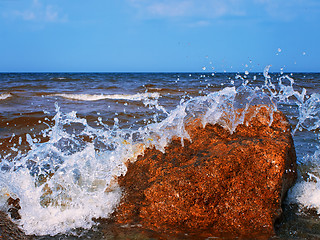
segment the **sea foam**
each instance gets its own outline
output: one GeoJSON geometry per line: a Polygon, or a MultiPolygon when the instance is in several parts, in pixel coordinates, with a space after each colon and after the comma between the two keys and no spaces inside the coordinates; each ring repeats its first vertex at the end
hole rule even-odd
{"type": "Polygon", "coordinates": [[[68,93],[62,94],[52,94],[51,96],[63,97],[64,98],[72,100],[83,101],[96,101],[108,99],[115,100],[122,100],[137,101],[141,101],[147,98],[158,99],[160,96],[160,94],[156,92],[152,92],[154,93],[147,93],[127,94],[109,94],[111,95],[103,94],[66,94],[68,93]]]}
{"type": "Polygon", "coordinates": [[[12,97],[12,94],[8,93],[4,93],[0,94],[0,100],[4,100],[8,98],[12,97]]]}
{"type": "MultiPolygon", "coordinates": [[[[273,112],[277,110],[281,103],[295,104],[299,111],[295,127],[296,131],[302,128],[315,130],[319,127],[318,96],[314,95],[307,98],[305,89],[300,92],[293,89],[293,79],[288,76],[282,76],[277,80],[277,84],[273,83],[268,73],[269,67],[264,70],[265,84],[260,87],[251,87],[246,80],[240,87],[229,87],[184,101],[183,99],[175,109],[169,112],[157,102],[153,102],[157,110],[167,115],[164,120],[147,125],[136,130],[128,129],[121,129],[118,124],[118,119],[114,118],[114,126],[109,127],[100,120],[100,126],[96,128],[89,126],[86,119],[78,117],[76,112],[63,113],[56,104],[56,113],[46,130],[41,132],[42,136],[49,139],[43,142],[27,133],[26,137],[30,150],[25,153],[19,150],[19,146],[14,147],[18,152],[13,160],[7,156],[3,157],[0,166],[1,171],[0,184],[0,202],[2,206],[2,210],[6,210],[5,200],[9,197],[20,198],[21,210],[20,209],[21,220],[16,221],[27,234],[46,235],[53,235],[70,232],[74,228],[91,228],[94,223],[93,218],[108,218],[119,202],[121,197],[121,190],[117,184],[116,177],[126,173],[126,161],[132,161],[148,147],[153,146],[162,151],[173,137],[180,137],[182,142],[190,137],[185,127],[193,119],[200,119],[203,126],[208,123],[221,125],[232,133],[240,123],[244,123],[244,114],[250,106],[262,104],[268,106],[270,110],[270,125],[272,121],[273,112]]],[[[318,175],[314,174],[315,176],[306,181],[302,177],[290,194],[290,201],[298,203],[304,206],[320,209],[320,202],[317,197],[320,190],[318,175]]],[[[158,99],[159,95],[155,93],[143,93],[139,94],[123,95],[55,94],[57,96],[86,101],[92,101],[104,99],[123,99],[135,101],[145,100],[145,104],[152,104],[145,99],[158,99]]],[[[315,157],[309,161],[315,162],[319,158],[315,157]]],[[[316,169],[320,169],[316,163],[316,169]]]]}
{"type": "Polygon", "coordinates": [[[22,218],[18,222],[21,227],[27,234],[46,235],[55,235],[59,233],[65,233],[75,228],[90,228],[94,223],[92,218],[108,217],[117,205],[121,196],[121,191],[115,180],[116,177],[126,172],[125,162],[140,153],[143,149],[140,142],[134,143],[129,138],[125,138],[122,134],[131,134],[130,131],[121,131],[116,128],[110,129],[95,129],[89,126],[85,119],[78,118],[75,112],[65,114],[61,113],[59,107],[55,106],[57,112],[53,120],[54,124],[43,132],[43,136],[49,137],[49,141],[43,143],[27,134],[26,138],[31,149],[25,154],[19,153],[14,160],[2,159],[1,165],[6,166],[6,170],[2,172],[0,182],[2,203],[11,196],[20,198],[21,209],[19,212],[22,218]],[[70,130],[75,124],[79,133],[76,137],[70,130]]]}

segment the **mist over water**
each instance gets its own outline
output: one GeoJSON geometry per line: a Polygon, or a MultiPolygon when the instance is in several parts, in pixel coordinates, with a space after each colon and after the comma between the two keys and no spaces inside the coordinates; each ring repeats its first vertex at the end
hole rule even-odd
{"type": "Polygon", "coordinates": [[[16,221],[27,234],[44,235],[54,235],[62,233],[69,233],[76,228],[90,229],[95,223],[93,218],[108,218],[119,202],[122,193],[116,182],[116,177],[126,173],[126,161],[132,161],[150,145],[162,150],[174,136],[190,138],[185,128],[190,120],[199,118],[204,126],[208,123],[216,123],[233,132],[238,124],[243,123],[245,111],[251,106],[263,104],[268,106],[270,125],[274,111],[280,110],[285,113],[292,126],[299,167],[299,182],[290,190],[287,201],[298,205],[301,211],[307,208],[314,209],[320,214],[320,160],[319,137],[320,115],[320,74],[309,73],[281,74],[270,74],[268,65],[262,73],[201,74],[197,73],[122,73],[97,74],[91,73],[1,74],[0,113],[0,206],[3,211],[7,210],[6,200],[10,197],[19,198],[21,207],[20,213],[21,219],[16,221]]]}

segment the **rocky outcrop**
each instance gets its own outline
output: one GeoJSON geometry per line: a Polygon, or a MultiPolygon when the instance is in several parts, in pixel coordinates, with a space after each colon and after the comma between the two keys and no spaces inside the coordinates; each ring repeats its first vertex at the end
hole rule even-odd
{"type": "Polygon", "coordinates": [[[7,206],[8,208],[7,213],[0,211],[0,240],[4,239],[9,240],[30,240],[33,238],[30,236],[28,236],[24,234],[22,230],[11,220],[12,218],[13,219],[17,220],[22,218],[21,217],[19,213],[19,211],[21,208],[19,203],[21,199],[17,198],[15,199],[11,197],[10,196],[7,200],[7,206]],[[9,216],[10,214],[11,218],[9,218],[8,214],[9,216]]]}
{"type": "Polygon", "coordinates": [[[135,162],[128,162],[128,170],[125,176],[119,177],[119,184],[123,189],[124,193],[120,204],[114,215],[116,222],[123,224],[140,224],[144,228],[161,231],[192,233],[201,232],[202,234],[225,233],[250,236],[261,234],[268,236],[274,234],[274,221],[282,214],[281,204],[288,190],[296,180],[296,156],[289,123],[281,112],[274,112],[272,124],[270,125],[270,115],[267,107],[250,108],[243,124],[238,125],[232,134],[222,126],[208,124],[203,128],[198,121],[193,121],[186,127],[191,137],[191,141],[185,140],[182,147],[180,138],[173,139],[164,152],[151,148],[146,149],[143,155],[139,156],[135,162]]]}
{"type": "Polygon", "coordinates": [[[0,239],[7,240],[31,240],[32,238],[31,236],[27,236],[19,229],[17,225],[12,222],[7,215],[7,214],[1,211],[0,212],[0,239]]]}

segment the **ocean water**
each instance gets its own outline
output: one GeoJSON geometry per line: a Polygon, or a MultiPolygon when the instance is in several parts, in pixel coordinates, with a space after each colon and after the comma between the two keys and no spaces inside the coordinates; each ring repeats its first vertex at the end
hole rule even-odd
{"type": "Polygon", "coordinates": [[[122,193],[115,180],[117,176],[126,173],[125,162],[134,160],[147,146],[154,146],[162,151],[173,136],[190,138],[184,128],[187,119],[201,117],[202,123],[218,123],[232,132],[243,120],[242,115],[225,122],[225,112],[235,116],[235,110],[257,104],[266,104],[273,110],[280,110],[284,112],[291,123],[298,161],[299,175],[297,183],[290,191],[286,200],[284,217],[277,225],[277,239],[320,239],[320,152],[319,148],[320,108],[320,73],[271,73],[268,65],[262,73],[62,73],[0,73],[0,210],[7,212],[8,208],[6,202],[9,197],[20,199],[20,220],[14,220],[26,234],[33,235],[39,239],[123,239],[138,239],[155,239],[158,235],[125,228],[114,233],[106,226],[97,225],[94,219],[101,218],[108,218],[119,202],[122,193]]]}

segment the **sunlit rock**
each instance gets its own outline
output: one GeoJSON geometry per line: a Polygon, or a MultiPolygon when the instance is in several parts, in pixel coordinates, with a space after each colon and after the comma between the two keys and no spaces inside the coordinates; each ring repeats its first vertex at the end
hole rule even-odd
{"type": "Polygon", "coordinates": [[[144,228],[160,231],[167,231],[181,233],[199,233],[210,236],[215,233],[227,233],[237,235],[247,235],[261,234],[269,236],[274,234],[274,223],[282,213],[281,204],[288,190],[293,184],[297,178],[296,165],[296,156],[289,123],[281,112],[270,113],[268,108],[259,106],[250,108],[245,116],[244,123],[237,126],[233,133],[218,125],[207,124],[204,128],[200,120],[191,121],[186,128],[192,140],[184,140],[182,147],[180,138],[172,140],[167,146],[163,152],[153,148],[146,149],[143,155],[139,156],[135,162],[128,162],[128,172],[119,178],[119,183],[124,192],[120,205],[114,215],[117,222],[123,224],[139,224],[144,228]]]}

